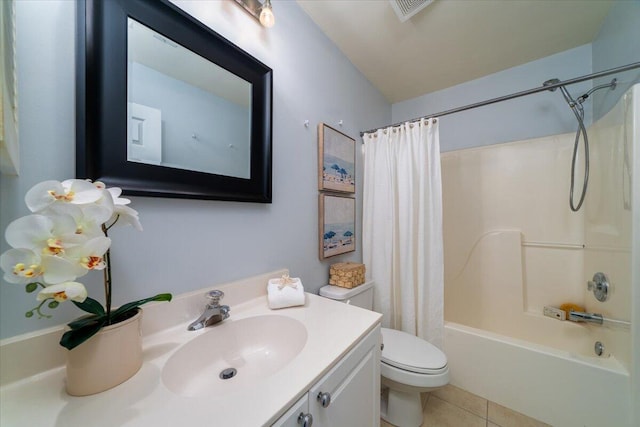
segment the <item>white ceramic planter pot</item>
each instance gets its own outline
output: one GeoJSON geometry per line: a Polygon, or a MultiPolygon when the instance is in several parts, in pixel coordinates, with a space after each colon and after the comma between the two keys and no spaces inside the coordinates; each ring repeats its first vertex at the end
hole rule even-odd
{"type": "Polygon", "coordinates": [[[141,324],[142,312],[140,308],[136,315],[119,323],[105,327],[88,340],[68,352],[66,370],[67,375],[66,384],[67,393],[74,396],[82,396],[100,393],[116,386],[131,378],[140,368],[142,364],[142,347],[141,324]]]}

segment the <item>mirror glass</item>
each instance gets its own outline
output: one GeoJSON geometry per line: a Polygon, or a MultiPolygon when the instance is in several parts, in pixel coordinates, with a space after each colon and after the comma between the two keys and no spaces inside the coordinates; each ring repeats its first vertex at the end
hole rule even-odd
{"type": "Polygon", "coordinates": [[[272,120],[273,70],[167,0],[85,0],[77,2],[77,35],[78,53],[76,75],[76,176],[102,182],[109,186],[121,187],[125,195],[272,203],[272,120]]]}
{"type": "Polygon", "coordinates": [[[252,87],[251,83],[231,73],[152,29],[129,17],[127,43],[127,161],[247,179],[251,176],[251,105],[252,87]]]}

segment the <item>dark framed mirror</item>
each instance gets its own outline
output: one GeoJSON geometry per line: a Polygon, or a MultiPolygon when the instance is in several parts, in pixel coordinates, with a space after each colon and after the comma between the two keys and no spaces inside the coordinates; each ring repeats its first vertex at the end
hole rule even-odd
{"type": "Polygon", "coordinates": [[[77,3],[78,28],[76,112],[76,175],[120,187],[130,195],[206,199],[271,203],[272,173],[272,70],[268,67],[168,1],[162,0],[86,0],[77,3]]]}

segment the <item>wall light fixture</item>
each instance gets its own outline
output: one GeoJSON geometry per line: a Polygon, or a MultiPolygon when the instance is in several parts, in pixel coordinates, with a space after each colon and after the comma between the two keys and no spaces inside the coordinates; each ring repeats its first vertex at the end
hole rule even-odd
{"type": "Polygon", "coordinates": [[[275,23],[275,19],[272,8],[271,0],[265,0],[262,2],[259,0],[235,0],[238,4],[242,6],[244,10],[248,12],[252,16],[260,22],[263,26],[267,28],[271,28],[275,23]]]}

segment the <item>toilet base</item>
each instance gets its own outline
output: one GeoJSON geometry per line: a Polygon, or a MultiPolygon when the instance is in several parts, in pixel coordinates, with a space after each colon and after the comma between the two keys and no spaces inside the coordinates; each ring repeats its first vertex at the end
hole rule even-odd
{"type": "Polygon", "coordinates": [[[411,392],[396,390],[388,388],[381,394],[381,418],[385,421],[399,427],[418,427],[422,425],[423,419],[423,414],[421,396],[420,392],[415,391],[411,392]]]}

